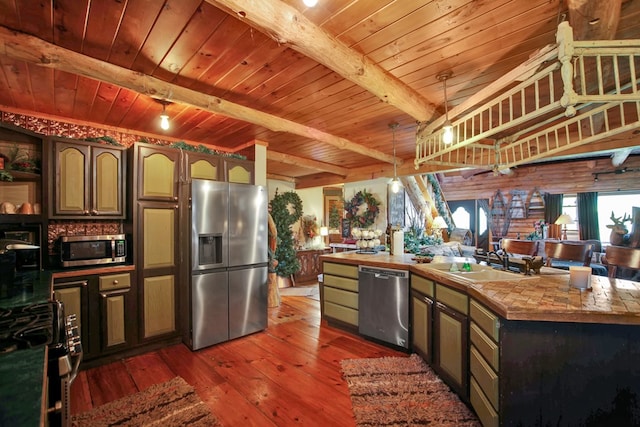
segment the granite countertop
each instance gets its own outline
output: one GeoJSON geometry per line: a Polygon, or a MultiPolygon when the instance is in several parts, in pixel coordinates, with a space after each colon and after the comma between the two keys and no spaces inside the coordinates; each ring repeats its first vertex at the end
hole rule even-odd
{"type": "MultiPolygon", "coordinates": [[[[21,350],[0,355],[0,425],[31,426],[41,425],[41,415],[44,409],[45,376],[47,360],[47,350],[45,345],[34,348],[21,350]]],[[[33,283],[32,287],[25,286],[21,292],[0,299],[0,308],[10,308],[30,304],[47,302],[51,296],[51,272],[39,271],[29,272],[30,276],[29,281],[33,283]]]]}
{"type": "MultiPolygon", "coordinates": [[[[41,426],[41,414],[45,413],[44,403],[45,383],[45,375],[47,367],[47,349],[45,345],[34,348],[15,351],[0,355],[0,426],[41,426]]],[[[15,287],[13,294],[2,294],[0,301],[0,308],[10,308],[35,303],[42,303],[52,299],[52,279],[57,278],[63,278],[102,274],[116,273],[136,270],[134,265],[121,265],[117,266],[98,266],[74,269],[37,271],[31,271],[25,274],[31,275],[24,282],[33,282],[33,287],[27,286],[21,288],[15,287]]]]}
{"type": "MultiPolygon", "coordinates": [[[[392,256],[386,252],[375,254],[358,254],[353,251],[321,256],[322,260],[357,265],[365,265],[406,270],[461,290],[490,308],[506,320],[520,320],[640,325],[640,282],[591,275],[591,290],[582,290],[569,286],[569,271],[543,267],[540,273],[527,277],[514,273],[512,280],[481,281],[473,282],[445,271],[435,269],[428,264],[418,264],[412,260],[413,255],[392,256]]],[[[451,261],[462,262],[465,258],[451,258],[442,257],[434,259],[434,263],[451,261]]]]}

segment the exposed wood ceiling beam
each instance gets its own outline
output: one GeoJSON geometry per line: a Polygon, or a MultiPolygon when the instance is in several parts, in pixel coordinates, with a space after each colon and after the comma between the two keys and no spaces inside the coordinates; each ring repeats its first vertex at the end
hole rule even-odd
{"type": "Polygon", "coordinates": [[[268,179],[277,180],[288,182],[296,183],[297,181],[296,179],[292,177],[275,174],[271,174],[267,173],[267,177],[268,179]]]}
{"type": "Polygon", "coordinates": [[[281,162],[287,164],[295,165],[319,171],[328,172],[345,177],[348,175],[349,169],[324,163],[283,153],[267,150],[267,159],[269,160],[281,162]]]}
{"type": "Polygon", "coordinates": [[[430,121],[436,112],[434,105],[367,57],[345,45],[314,24],[297,10],[281,1],[254,1],[247,4],[246,0],[205,0],[209,3],[237,17],[271,37],[280,44],[284,44],[327,67],[373,94],[419,121],[430,121]]]}
{"type": "Polygon", "coordinates": [[[164,99],[198,108],[228,117],[262,126],[273,131],[287,132],[322,142],[341,149],[347,150],[388,163],[394,163],[393,156],[337,136],[280,117],[226,101],[220,98],[202,93],[174,84],[65,49],[29,35],[13,31],[0,25],[0,54],[15,59],[29,62],[41,66],[67,72],[123,87],[151,97],[164,99]]]}

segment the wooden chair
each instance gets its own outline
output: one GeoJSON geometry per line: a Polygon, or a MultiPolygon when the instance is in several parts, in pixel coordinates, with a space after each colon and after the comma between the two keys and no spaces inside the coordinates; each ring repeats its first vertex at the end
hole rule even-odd
{"type": "Polygon", "coordinates": [[[506,239],[502,239],[501,244],[503,250],[510,254],[517,254],[530,256],[532,257],[537,255],[538,249],[538,241],[534,240],[526,240],[508,239],[504,238],[506,239]]]}
{"type": "Polygon", "coordinates": [[[640,248],[633,248],[618,246],[608,246],[603,257],[603,263],[607,265],[608,273],[608,277],[615,278],[617,274],[617,268],[620,267],[638,271],[640,268],[640,248]]]}
{"type": "Polygon", "coordinates": [[[573,243],[566,243],[550,241],[545,241],[545,248],[546,264],[549,268],[553,266],[553,260],[567,261],[580,263],[584,266],[590,266],[592,251],[592,244],[590,243],[583,244],[573,243]]]}

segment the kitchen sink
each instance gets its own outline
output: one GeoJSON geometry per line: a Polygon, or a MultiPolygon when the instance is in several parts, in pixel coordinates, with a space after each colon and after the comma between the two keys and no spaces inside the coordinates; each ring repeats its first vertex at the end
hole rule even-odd
{"type": "Polygon", "coordinates": [[[451,263],[432,263],[427,267],[443,271],[463,279],[471,281],[504,281],[528,279],[536,278],[534,276],[530,276],[519,273],[519,272],[499,270],[492,267],[476,264],[471,264],[471,271],[462,271],[462,263],[457,263],[459,271],[450,271],[451,263]]]}

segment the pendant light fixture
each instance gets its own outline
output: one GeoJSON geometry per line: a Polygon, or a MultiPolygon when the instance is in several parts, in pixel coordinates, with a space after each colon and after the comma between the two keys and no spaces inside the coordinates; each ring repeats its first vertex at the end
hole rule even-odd
{"type": "Polygon", "coordinates": [[[165,101],[160,101],[162,104],[163,108],[162,113],[160,116],[160,127],[165,131],[169,129],[170,125],[169,121],[169,117],[166,112],[166,108],[167,102],[165,101]]]}
{"type": "Polygon", "coordinates": [[[400,181],[397,176],[396,161],[395,133],[399,125],[396,121],[388,125],[391,130],[392,128],[392,132],[393,154],[394,177],[391,183],[391,189],[393,193],[398,193],[402,185],[400,181]]]}
{"type": "Polygon", "coordinates": [[[447,89],[446,82],[452,75],[452,71],[444,71],[446,72],[439,73],[436,77],[438,80],[443,82],[444,92],[445,119],[445,122],[442,128],[443,133],[442,136],[442,140],[447,146],[453,142],[453,127],[450,122],[448,116],[448,110],[447,89]]]}

